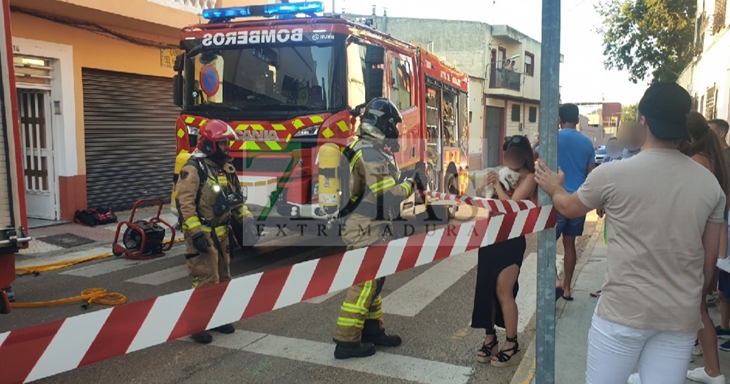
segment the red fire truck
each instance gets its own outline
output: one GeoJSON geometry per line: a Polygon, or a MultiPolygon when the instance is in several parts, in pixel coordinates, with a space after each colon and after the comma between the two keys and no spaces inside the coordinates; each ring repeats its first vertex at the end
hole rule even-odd
{"type": "Polygon", "coordinates": [[[2,0],[0,12],[0,65],[0,122],[2,129],[0,136],[0,193],[0,314],[7,314],[10,310],[8,294],[12,292],[10,286],[15,279],[15,255],[21,247],[26,247],[30,238],[26,235],[27,221],[25,211],[25,202],[23,172],[18,121],[17,105],[12,52],[12,41],[10,25],[10,19],[9,0],[2,0]]]}
{"type": "MultiPolygon", "coordinates": [[[[180,47],[185,51],[175,61],[174,100],[183,109],[175,127],[178,154],[176,173],[185,162],[196,143],[196,132],[207,119],[225,119],[240,135],[240,141],[234,142],[231,150],[242,184],[248,190],[248,205],[274,206],[279,215],[304,219],[322,219],[328,216],[319,203],[319,155],[325,143],[334,143],[342,149],[356,135],[358,107],[375,97],[386,97],[396,104],[405,118],[401,127],[401,150],[394,155],[401,169],[419,168],[428,174],[430,189],[464,194],[468,181],[468,76],[443,62],[436,56],[419,47],[336,15],[316,16],[324,10],[321,1],[204,10],[203,16],[209,22],[183,28],[180,47]]],[[[344,181],[340,202],[343,206],[350,196],[344,181]]],[[[347,165],[342,161],[340,176],[348,173],[347,165]]]]}

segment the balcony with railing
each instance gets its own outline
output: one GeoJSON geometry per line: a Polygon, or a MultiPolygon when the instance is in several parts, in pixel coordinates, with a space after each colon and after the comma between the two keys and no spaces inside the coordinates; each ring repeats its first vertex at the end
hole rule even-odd
{"type": "Polygon", "coordinates": [[[522,74],[513,70],[504,68],[494,68],[490,77],[489,87],[495,89],[503,89],[515,91],[519,92],[521,90],[522,74]]]}

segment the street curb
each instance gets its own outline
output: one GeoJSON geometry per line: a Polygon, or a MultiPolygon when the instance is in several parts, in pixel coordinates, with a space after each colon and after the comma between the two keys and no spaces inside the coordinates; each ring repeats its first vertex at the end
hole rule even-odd
{"type": "MultiPolygon", "coordinates": [[[[531,340],[529,345],[509,384],[529,384],[534,382],[534,377],[536,369],[536,358],[535,354],[536,342],[536,333],[531,340]]],[[[594,233],[593,233],[576,265],[576,269],[573,280],[576,281],[583,268],[588,262],[598,240],[602,238],[604,219],[598,218],[595,227],[594,233]]],[[[560,300],[556,312],[556,319],[560,318],[568,302],[564,300],[560,300]]],[[[531,321],[536,319],[537,313],[536,311],[531,321]]]]}

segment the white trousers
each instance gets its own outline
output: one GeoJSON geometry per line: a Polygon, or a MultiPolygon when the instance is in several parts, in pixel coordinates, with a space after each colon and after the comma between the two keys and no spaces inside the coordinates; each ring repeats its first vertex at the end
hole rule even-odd
{"type": "Polygon", "coordinates": [[[588,345],[586,379],[586,384],[625,384],[638,362],[641,384],[684,384],[697,333],[652,330],[638,329],[614,323],[601,318],[594,312],[588,338],[588,345]]]}

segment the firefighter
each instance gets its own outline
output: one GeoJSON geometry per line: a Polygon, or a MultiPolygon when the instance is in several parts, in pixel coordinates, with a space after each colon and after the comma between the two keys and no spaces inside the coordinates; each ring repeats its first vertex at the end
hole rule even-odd
{"type": "MultiPolygon", "coordinates": [[[[396,106],[387,99],[377,98],[366,104],[360,118],[360,125],[357,139],[345,148],[344,155],[349,159],[351,190],[350,200],[341,213],[345,220],[342,236],[349,250],[389,241],[398,236],[393,221],[400,216],[400,205],[417,188],[422,189],[426,184],[425,174],[416,171],[401,175],[392,154],[399,151],[399,132],[397,125],[402,122],[402,117],[396,106]]],[[[397,346],[401,344],[400,336],[386,334],[383,324],[380,293],[384,282],[384,277],[349,288],[340,312],[334,336],[336,346],[334,354],[337,359],[369,356],[375,353],[375,346],[397,346]]]]}
{"type": "MultiPolygon", "coordinates": [[[[230,249],[228,233],[230,220],[235,219],[244,229],[244,237],[251,236],[251,230],[254,226],[253,217],[244,204],[242,189],[232,162],[232,158],[228,156],[231,141],[238,139],[235,131],[225,122],[218,120],[210,120],[200,130],[196,148],[191,157],[181,170],[178,182],[177,206],[181,217],[186,246],[186,263],[195,288],[230,280],[230,249]]],[[[191,336],[195,341],[206,344],[212,342],[212,335],[206,331],[191,336]]],[[[236,331],[231,323],[213,329],[219,332],[229,334],[236,331]]]]}

